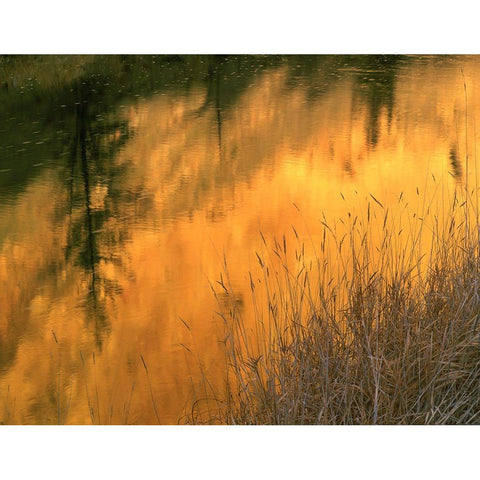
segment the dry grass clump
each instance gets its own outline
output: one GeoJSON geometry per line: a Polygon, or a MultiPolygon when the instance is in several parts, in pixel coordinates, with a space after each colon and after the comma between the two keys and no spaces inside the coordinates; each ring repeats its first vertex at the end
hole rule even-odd
{"type": "Polygon", "coordinates": [[[315,246],[313,255],[307,255],[306,246],[296,233],[296,248],[292,252],[285,238],[270,245],[262,236],[264,250],[257,253],[260,275],[250,275],[254,321],[253,329],[247,323],[226,275],[219,282],[224,307],[220,313],[226,325],[227,377],[225,392],[216,394],[218,409],[210,421],[231,424],[467,424],[480,422],[480,267],[478,217],[471,195],[458,191],[444,209],[444,197],[431,199],[413,212],[401,195],[395,208],[389,210],[373,196],[361,214],[348,213],[347,218],[333,225],[323,220],[323,238],[315,246]]]}

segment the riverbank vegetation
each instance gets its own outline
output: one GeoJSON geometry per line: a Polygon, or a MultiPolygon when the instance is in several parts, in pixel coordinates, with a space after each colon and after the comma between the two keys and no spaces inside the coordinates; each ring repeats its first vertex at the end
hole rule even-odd
{"type": "Polygon", "coordinates": [[[264,250],[256,253],[260,273],[257,279],[250,273],[251,301],[255,319],[253,329],[244,320],[244,315],[228,278],[228,264],[214,292],[224,306],[219,313],[226,327],[227,379],[224,392],[213,392],[217,408],[208,418],[209,422],[232,424],[467,424],[480,422],[480,273],[478,199],[476,192],[457,185],[451,196],[444,193],[424,194],[416,189],[417,208],[411,207],[401,193],[395,205],[388,207],[371,195],[363,208],[349,212],[340,221],[330,223],[322,217],[323,238],[312,246],[313,254],[308,259],[306,242],[295,233],[295,245],[283,239],[270,242],[262,236],[264,250]]]}

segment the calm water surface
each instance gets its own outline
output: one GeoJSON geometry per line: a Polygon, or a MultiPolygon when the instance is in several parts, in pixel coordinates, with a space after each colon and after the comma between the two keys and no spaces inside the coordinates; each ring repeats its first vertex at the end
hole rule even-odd
{"type": "Polygon", "coordinates": [[[476,126],[480,105],[480,57],[319,56],[277,57],[250,56],[42,57],[0,57],[0,422],[17,424],[182,423],[194,400],[209,396],[202,385],[204,376],[221,389],[224,375],[223,329],[217,313],[219,306],[210,287],[219,278],[224,258],[246,322],[252,317],[248,272],[256,269],[256,253],[262,242],[259,231],[269,240],[296,229],[300,237],[314,243],[320,236],[322,212],[334,219],[370,193],[387,205],[403,191],[415,201],[415,192],[433,173],[438,188],[451,189],[464,180],[466,155],[475,160],[476,126]]]}

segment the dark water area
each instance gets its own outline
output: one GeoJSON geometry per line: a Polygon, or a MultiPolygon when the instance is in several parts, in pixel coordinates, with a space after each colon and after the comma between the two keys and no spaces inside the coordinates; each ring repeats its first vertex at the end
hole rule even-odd
{"type": "Polygon", "coordinates": [[[386,205],[403,192],[414,201],[417,188],[425,188],[431,174],[446,192],[467,179],[466,157],[476,161],[476,119],[480,107],[479,56],[180,56],[0,56],[0,422],[18,424],[168,424],[182,422],[194,401],[208,396],[203,387],[206,376],[221,389],[225,370],[222,331],[210,285],[218,279],[225,258],[247,323],[251,315],[248,274],[253,267],[262,236],[279,238],[294,225],[300,236],[315,242],[321,232],[321,211],[336,216],[348,208],[339,193],[364,196],[372,194],[386,205]]]}

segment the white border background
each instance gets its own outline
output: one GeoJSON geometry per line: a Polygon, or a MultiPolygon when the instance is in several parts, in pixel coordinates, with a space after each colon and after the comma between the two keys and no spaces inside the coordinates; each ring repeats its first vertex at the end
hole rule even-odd
{"type": "Polygon", "coordinates": [[[4,0],[0,10],[0,53],[194,53],[312,53],[432,53],[478,53],[478,17],[472,3],[466,0],[446,1],[404,0],[400,2],[373,0],[295,1],[248,0],[233,2],[226,0],[115,1],[111,0],[4,0]]]}
{"type": "Polygon", "coordinates": [[[4,479],[109,479],[144,479],[149,478],[184,479],[287,479],[334,478],[379,480],[416,479],[457,479],[472,478],[473,473],[478,471],[478,444],[474,440],[478,431],[478,427],[301,427],[185,427],[181,426],[99,427],[49,427],[28,426],[24,427],[2,427],[0,433],[1,474],[4,479]]]}
{"type": "MultiPolygon", "coordinates": [[[[93,0],[77,1],[38,0],[34,1],[6,0],[0,8],[0,54],[125,53],[351,53],[479,53],[478,17],[470,2],[427,2],[406,0],[402,2],[372,1],[296,2],[249,0],[241,2],[171,0],[167,2],[93,0]]],[[[478,470],[476,463],[478,427],[37,427],[7,427],[0,427],[0,476],[5,479],[28,478],[94,479],[99,478],[217,478],[221,479],[334,478],[402,479],[407,478],[465,478],[478,470]]]]}

